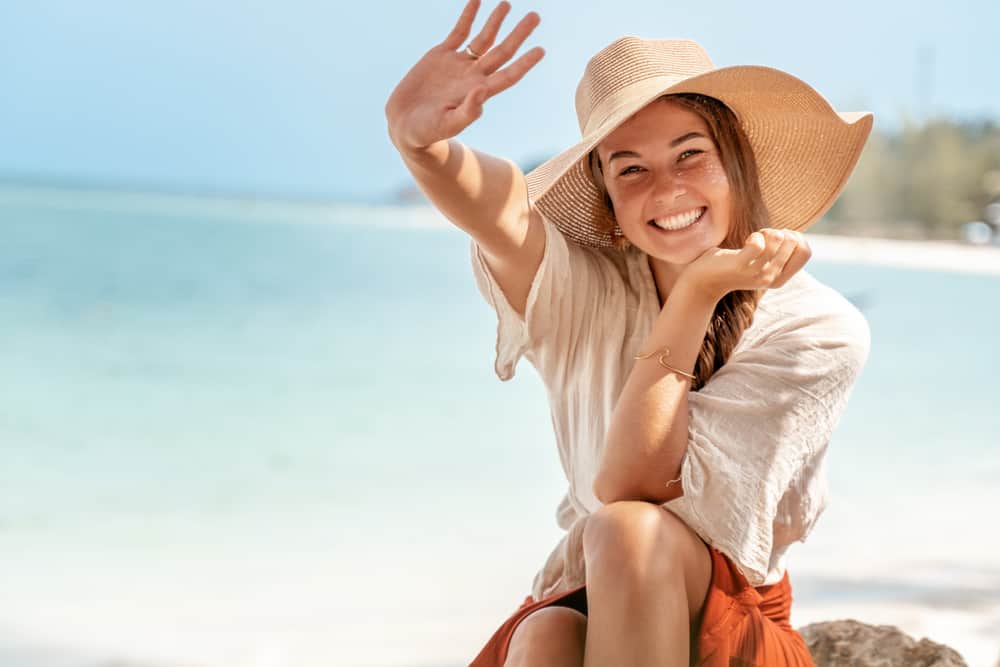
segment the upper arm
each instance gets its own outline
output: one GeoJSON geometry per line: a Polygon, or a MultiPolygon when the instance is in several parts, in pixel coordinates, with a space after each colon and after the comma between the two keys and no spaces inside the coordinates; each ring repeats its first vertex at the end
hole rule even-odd
{"type": "Polygon", "coordinates": [[[543,257],[545,248],[545,232],[542,219],[533,203],[529,202],[522,214],[471,234],[481,249],[483,257],[512,308],[524,319],[528,294],[543,257]]]}
{"type": "MultiPolygon", "coordinates": [[[[562,386],[573,370],[581,366],[580,355],[587,355],[586,336],[593,330],[595,314],[624,312],[628,306],[625,285],[617,264],[598,249],[585,247],[570,240],[544,212],[531,206],[524,215],[520,233],[502,230],[482,240],[472,237],[470,244],[470,259],[478,290],[497,314],[497,326],[495,371],[501,380],[512,379],[517,359],[526,354],[546,382],[553,386],[562,386]]],[[[625,323],[620,317],[609,317],[610,322],[601,322],[601,333],[606,337],[624,333],[625,323]]]]}

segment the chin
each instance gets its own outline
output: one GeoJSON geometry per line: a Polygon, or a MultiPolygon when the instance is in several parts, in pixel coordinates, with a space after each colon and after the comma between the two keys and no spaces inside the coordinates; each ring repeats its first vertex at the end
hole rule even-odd
{"type": "Polygon", "coordinates": [[[695,245],[687,245],[676,250],[676,252],[666,253],[660,248],[655,246],[648,249],[642,246],[639,247],[648,255],[660,261],[679,266],[684,266],[693,262],[705,252],[714,246],[708,243],[702,243],[695,245]]]}

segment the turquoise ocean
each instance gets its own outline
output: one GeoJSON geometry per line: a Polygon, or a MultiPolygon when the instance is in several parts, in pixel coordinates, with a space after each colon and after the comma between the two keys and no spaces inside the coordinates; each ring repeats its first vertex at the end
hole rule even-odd
{"type": "MultiPolygon", "coordinates": [[[[566,486],[555,447],[544,388],[527,359],[506,384],[492,373],[496,319],[473,284],[467,235],[450,226],[423,224],[434,212],[413,207],[343,205],[317,211],[252,205],[217,208],[61,202],[0,197],[0,664],[14,667],[153,666],[464,666],[529,591],[531,579],[560,536],[553,511],[566,486]]],[[[872,352],[826,459],[832,502],[809,540],[790,551],[794,625],[843,617],[888,624],[956,647],[974,667],[992,667],[1000,647],[1000,276],[827,261],[817,252],[806,269],[856,303],[872,326],[872,352]]]]}

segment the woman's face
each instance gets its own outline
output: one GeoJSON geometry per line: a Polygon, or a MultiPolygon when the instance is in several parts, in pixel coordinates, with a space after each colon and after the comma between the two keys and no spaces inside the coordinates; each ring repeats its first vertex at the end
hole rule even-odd
{"type": "Polygon", "coordinates": [[[712,247],[720,246],[728,234],[730,222],[730,189],[720,155],[705,121],[696,113],[668,100],[658,99],[637,112],[603,140],[598,146],[605,185],[612,200],[617,221],[627,239],[650,256],[681,268],[712,247]],[[653,221],[673,230],[665,230],[655,226],[653,221]]]}

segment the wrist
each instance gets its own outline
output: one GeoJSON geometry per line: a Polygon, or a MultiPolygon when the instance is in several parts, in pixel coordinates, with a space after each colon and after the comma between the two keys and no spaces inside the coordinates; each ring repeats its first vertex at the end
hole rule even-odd
{"type": "Polygon", "coordinates": [[[387,132],[391,143],[398,152],[405,157],[413,157],[417,158],[433,150],[440,144],[447,144],[447,139],[432,142],[431,144],[424,146],[413,145],[403,139],[394,132],[394,128],[390,126],[387,132]]]}
{"type": "Polygon", "coordinates": [[[441,140],[426,146],[420,147],[410,146],[400,143],[393,144],[406,163],[414,164],[435,166],[440,166],[447,162],[448,157],[450,150],[448,140],[441,140]]]}
{"type": "Polygon", "coordinates": [[[686,278],[682,275],[676,282],[668,298],[676,292],[687,302],[693,302],[708,307],[714,308],[726,293],[702,281],[698,281],[691,278],[686,278]]]}

